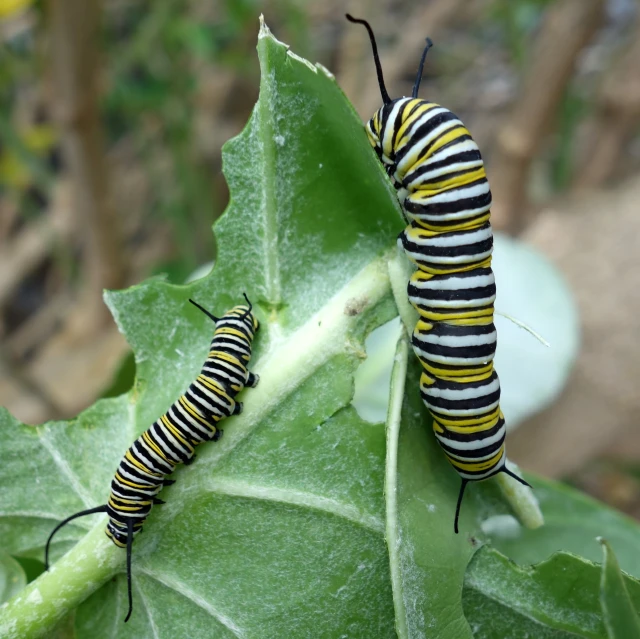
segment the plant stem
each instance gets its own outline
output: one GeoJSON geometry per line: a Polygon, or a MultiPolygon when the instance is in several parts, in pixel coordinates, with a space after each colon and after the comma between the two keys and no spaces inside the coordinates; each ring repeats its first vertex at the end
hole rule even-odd
{"type": "MultiPolygon", "coordinates": [[[[544,525],[544,519],[537,499],[533,491],[529,488],[521,484],[504,473],[500,473],[495,477],[504,497],[511,507],[523,526],[530,529],[535,529],[544,525]]],[[[521,476],[516,466],[508,460],[507,465],[510,470],[521,476]]]]}
{"type": "Polygon", "coordinates": [[[16,596],[0,608],[0,636],[4,639],[33,639],[46,636],[57,623],[91,594],[118,572],[125,560],[125,552],[114,545],[104,533],[105,521],[103,517],[98,524],[63,557],[16,596]]]}
{"type": "Polygon", "coordinates": [[[405,255],[403,249],[397,246],[394,256],[389,260],[388,265],[389,275],[394,298],[400,317],[405,328],[407,335],[411,338],[416,324],[419,319],[419,315],[409,302],[407,295],[407,283],[415,269],[405,255]]]}
{"type": "Polygon", "coordinates": [[[401,536],[398,519],[398,498],[397,494],[398,484],[398,456],[399,434],[401,423],[409,349],[408,338],[403,332],[398,340],[391,380],[391,384],[387,422],[387,444],[385,486],[386,508],[386,537],[388,546],[393,596],[396,620],[396,630],[399,637],[404,638],[408,636],[406,607],[404,602],[400,553],[401,536]]]}

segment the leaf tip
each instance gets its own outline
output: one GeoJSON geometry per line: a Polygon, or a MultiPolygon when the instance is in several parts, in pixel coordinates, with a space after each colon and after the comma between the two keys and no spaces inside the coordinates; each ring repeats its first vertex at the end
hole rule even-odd
{"type": "Polygon", "coordinates": [[[258,39],[260,39],[272,36],[272,34],[269,28],[266,24],[264,19],[264,15],[261,13],[259,17],[259,23],[260,27],[259,30],[258,39]]]}
{"type": "Polygon", "coordinates": [[[611,547],[608,542],[606,538],[601,536],[596,536],[596,540],[601,546],[603,554],[603,564],[606,564],[610,559],[613,554],[611,547]]]}

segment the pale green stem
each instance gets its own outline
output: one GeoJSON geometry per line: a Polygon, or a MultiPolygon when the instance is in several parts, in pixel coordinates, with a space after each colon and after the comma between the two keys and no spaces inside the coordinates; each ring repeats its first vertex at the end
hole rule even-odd
{"type": "Polygon", "coordinates": [[[397,250],[392,258],[388,261],[388,267],[392,290],[395,302],[401,319],[409,337],[413,334],[414,328],[420,316],[408,300],[407,289],[407,284],[415,268],[406,257],[404,251],[397,245],[397,250]]]}
{"type": "Polygon", "coordinates": [[[126,556],[125,551],[115,546],[105,535],[105,519],[102,520],[63,557],[37,579],[31,583],[16,596],[0,608],[0,636],[4,639],[34,639],[47,635],[53,626],[119,571],[125,562],[126,556]]]}
{"type": "MultiPolygon", "coordinates": [[[[521,484],[504,473],[499,473],[496,478],[505,498],[521,522],[525,527],[534,529],[543,525],[544,520],[537,501],[531,489],[521,484]]],[[[414,269],[402,251],[398,246],[398,251],[389,261],[388,266],[390,280],[395,302],[404,325],[409,336],[411,336],[415,325],[418,320],[418,314],[408,301],[406,289],[408,281],[414,269]]],[[[515,322],[532,332],[528,326],[515,322]]],[[[514,468],[512,463],[507,462],[510,469],[514,468]]]]}
{"type": "MultiPolygon", "coordinates": [[[[504,473],[500,473],[495,477],[502,492],[502,493],[523,526],[530,529],[535,529],[544,525],[544,519],[534,492],[530,489],[504,473]]],[[[507,465],[510,470],[516,474],[520,475],[517,466],[511,462],[507,461],[507,465]]]]}
{"type": "Polygon", "coordinates": [[[386,513],[386,538],[389,552],[390,568],[396,624],[396,630],[399,637],[408,637],[405,602],[402,595],[403,588],[399,554],[401,542],[398,527],[397,496],[397,476],[399,435],[407,369],[409,348],[406,336],[403,332],[398,340],[392,373],[387,421],[386,436],[387,445],[385,483],[386,513]]]}

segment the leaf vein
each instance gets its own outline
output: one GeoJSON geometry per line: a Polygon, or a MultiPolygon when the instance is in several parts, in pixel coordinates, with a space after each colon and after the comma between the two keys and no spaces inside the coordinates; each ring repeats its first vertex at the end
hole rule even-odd
{"type": "Polygon", "coordinates": [[[166,574],[145,568],[138,568],[136,572],[141,573],[155,580],[185,598],[190,600],[218,621],[222,625],[240,639],[245,638],[245,633],[228,617],[218,610],[202,597],[191,590],[182,582],[166,574]]]}
{"type": "Polygon", "coordinates": [[[72,489],[86,507],[90,507],[94,504],[93,500],[69,465],[67,461],[63,458],[58,450],[48,438],[48,433],[46,430],[39,439],[42,445],[49,454],[60,471],[62,475],[66,478],[72,489]]]}
{"type": "Polygon", "coordinates": [[[385,530],[385,525],[382,519],[374,515],[362,511],[356,507],[338,500],[314,494],[309,492],[271,486],[263,486],[252,484],[245,481],[218,477],[209,481],[203,486],[204,490],[220,494],[281,503],[305,507],[330,514],[347,520],[372,531],[383,534],[385,530]]]}
{"type": "Polygon", "coordinates": [[[139,580],[132,578],[135,588],[145,610],[153,635],[154,639],[159,639],[158,629],[150,609],[146,595],[143,590],[142,586],[139,580]]]}

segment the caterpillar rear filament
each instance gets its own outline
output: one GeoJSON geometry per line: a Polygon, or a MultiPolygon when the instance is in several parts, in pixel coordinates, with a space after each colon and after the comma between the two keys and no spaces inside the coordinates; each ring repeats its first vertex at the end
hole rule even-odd
{"type": "Polygon", "coordinates": [[[365,126],[368,138],[397,190],[407,226],[399,237],[399,243],[417,268],[408,283],[408,298],[421,316],[412,335],[412,346],[423,367],[420,385],[421,398],[432,415],[434,433],[447,458],[462,479],[455,514],[454,529],[457,534],[460,508],[467,482],[487,479],[502,471],[526,486],[530,485],[506,468],[505,421],[499,405],[500,383],[493,366],[497,337],[493,319],[496,290],[491,264],[493,239],[490,221],[491,194],[480,151],[463,123],[448,109],[417,97],[426,55],[433,42],[427,38],[411,96],[392,100],[385,87],[374,35],[369,23],[346,15],[347,19],[365,26],[370,38],[383,105],[365,126]]]}
{"type": "Polygon", "coordinates": [[[129,607],[125,622],[129,619],[132,612],[131,559],[133,539],[140,533],[153,505],[166,503],[156,497],[163,487],[175,482],[166,478],[181,464],[190,464],[195,460],[195,447],[206,441],[217,441],[223,432],[218,425],[224,418],[242,413],[242,404],[234,398],[245,386],[256,387],[259,377],[248,370],[254,336],[260,325],[252,310],[252,306],[245,294],[247,305],[235,306],[219,319],[192,300],[188,300],[215,322],[215,329],[208,356],[199,375],[182,396],[132,444],[123,457],[111,483],[111,491],[107,504],[75,513],[56,526],[47,540],[45,550],[45,567],[49,568],[49,547],[54,534],[62,527],[76,518],[95,513],[107,513],[109,518],[106,533],[113,543],[127,551],[127,575],[129,607]]]}

